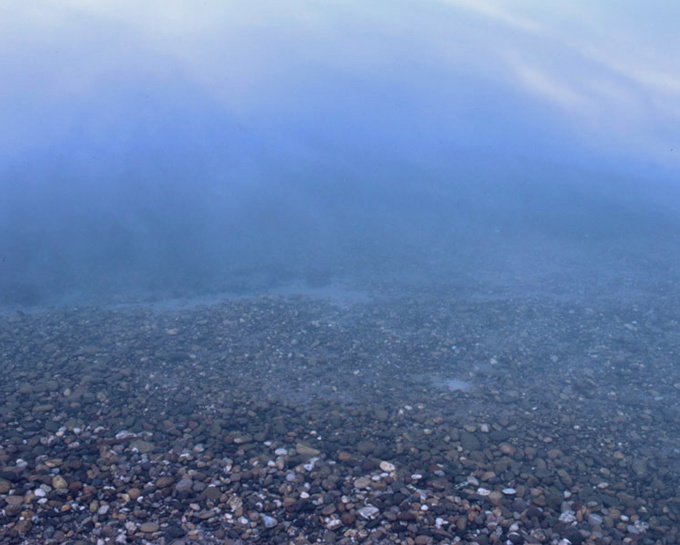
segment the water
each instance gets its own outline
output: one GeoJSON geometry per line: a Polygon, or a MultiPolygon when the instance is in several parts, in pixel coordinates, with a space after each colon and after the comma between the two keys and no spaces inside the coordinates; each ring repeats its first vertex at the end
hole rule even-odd
{"type": "Polygon", "coordinates": [[[679,237],[676,97],[671,84],[677,70],[648,48],[675,50],[677,37],[662,17],[631,7],[588,6],[584,18],[560,6],[553,16],[534,7],[459,2],[414,4],[242,6],[209,2],[191,13],[178,1],[140,11],[131,2],[2,9],[4,49],[0,149],[0,544],[374,543],[568,543],[669,545],[680,540],[680,430],[679,237]]]}

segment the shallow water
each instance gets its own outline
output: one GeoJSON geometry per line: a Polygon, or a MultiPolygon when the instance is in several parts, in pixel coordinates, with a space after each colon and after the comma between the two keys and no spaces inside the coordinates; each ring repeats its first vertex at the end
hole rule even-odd
{"type": "Polygon", "coordinates": [[[334,298],[271,295],[182,305],[67,309],[3,317],[0,329],[4,370],[0,452],[5,542],[56,542],[69,536],[122,535],[152,543],[216,543],[226,539],[257,543],[283,543],[292,537],[348,543],[369,538],[377,542],[426,536],[431,543],[475,542],[519,532],[528,543],[540,534],[550,541],[580,535],[589,540],[657,542],[677,536],[680,420],[680,372],[673,360],[680,347],[674,308],[610,303],[588,306],[532,299],[444,299],[438,291],[431,297],[347,301],[334,298]],[[67,489],[55,488],[57,474],[66,480],[67,489]],[[381,471],[380,463],[393,464],[394,470],[381,471]],[[22,521],[22,512],[31,512],[30,524],[22,521]],[[11,505],[20,496],[21,508],[11,505]]]}

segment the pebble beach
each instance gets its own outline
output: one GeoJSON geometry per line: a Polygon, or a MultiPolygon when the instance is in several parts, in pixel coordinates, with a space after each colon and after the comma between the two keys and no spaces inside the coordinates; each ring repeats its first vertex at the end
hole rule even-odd
{"type": "Polygon", "coordinates": [[[678,323],[671,308],[611,302],[589,305],[524,297],[457,299],[434,294],[430,297],[367,299],[349,303],[299,296],[264,296],[171,308],[144,306],[60,309],[6,314],[0,319],[0,342],[3,373],[0,391],[0,544],[235,544],[387,543],[419,544],[673,544],[680,540],[680,384],[678,323]]]}

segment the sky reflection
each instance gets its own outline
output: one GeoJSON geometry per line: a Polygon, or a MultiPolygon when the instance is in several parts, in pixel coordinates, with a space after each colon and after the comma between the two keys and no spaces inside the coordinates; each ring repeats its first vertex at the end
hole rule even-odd
{"type": "Polygon", "coordinates": [[[445,0],[424,2],[200,2],[59,2],[7,3],[2,7],[0,68],[5,75],[0,97],[3,102],[0,137],[5,166],[22,157],[83,147],[107,154],[147,146],[173,149],[183,139],[208,147],[215,118],[222,118],[233,133],[241,133],[273,153],[304,160],[309,154],[373,153],[442,160],[449,153],[477,153],[618,166],[621,162],[677,168],[680,103],[680,74],[672,52],[680,45],[672,26],[680,9],[672,2],[658,2],[653,12],[634,2],[498,2],[479,0],[445,0]]]}
{"type": "Polygon", "coordinates": [[[603,250],[617,263],[597,273],[620,275],[622,261],[640,263],[646,275],[653,256],[628,258],[635,248],[651,249],[658,240],[671,242],[678,226],[680,147],[680,70],[677,63],[679,3],[658,1],[652,9],[633,1],[422,0],[328,1],[224,1],[39,0],[3,3],[0,9],[0,258],[0,301],[38,302],[55,293],[183,292],[264,289],[324,268],[328,278],[354,278],[370,284],[416,268],[426,285],[434,278],[490,277],[511,285],[521,275],[548,276],[560,259],[599,268],[603,250]]]}

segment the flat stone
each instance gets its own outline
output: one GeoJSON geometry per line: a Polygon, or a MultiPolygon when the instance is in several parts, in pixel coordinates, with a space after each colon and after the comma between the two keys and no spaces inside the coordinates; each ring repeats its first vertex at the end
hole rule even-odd
{"type": "Polygon", "coordinates": [[[320,454],[320,450],[314,448],[309,446],[302,443],[296,443],[296,451],[298,455],[309,456],[317,456],[320,454]]]}
{"type": "Polygon", "coordinates": [[[175,480],[171,477],[167,476],[163,476],[156,480],[155,484],[157,488],[165,488],[171,485],[174,481],[175,480]]]}
{"type": "Polygon", "coordinates": [[[148,441],[138,439],[131,442],[130,447],[137,450],[140,453],[144,454],[152,452],[154,449],[154,444],[148,441]]]}
{"type": "Polygon", "coordinates": [[[481,443],[474,433],[467,431],[462,431],[460,434],[460,441],[463,448],[468,451],[473,451],[477,450],[481,447],[481,443]]]}
{"type": "Polygon", "coordinates": [[[366,506],[358,510],[359,515],[363,518],[369,520],[373,519],[379,513],[379,509],[374,506],[366,506]]]}
{"type": "Polygon", "coordinates": [[[212,500],[218,500],[221,496],[221,491],[215,486],[209,486],[205,489],[204,493],[206,498],[212,500]]]}
{"type": "Polygon", "coordinates": [[[0,494],[7,494],[11,488],[12,487],[12,483],[4,479],[0,479],[0,494]]]}
{"type": "Polygon", "coordinates": [[[390,473],[394,472],[397,468],[391,463],[386,461],[382,461],[380,464],[380,469],[385,472],[390,473]]]}
{"type": "Polygon", "coordinates": [[[4,501],[9,505],[15,506],[19,506],[23,504],[23,496],[11,495],[13,496],[8,496],[4,498],[4,501]]]}
{"type": "Polygon", "coordinates": [[[357,478],[354,482],[354,486],[358,489],[365,489],[369,487],[372,483],[372,482],[370,478],[370,477],[364,476],[357,478]]]}
{"type": "Polygon", "coordinates": [[[278,520],[273,517],[266,515],[265,514],[262,518],[263,523],[266,528],[270,529],[276,527],[278,524],[278,520]]]}
{"type": "Polygon", "coordinates": [[[186,478],[182,478],[175,486],[175,490],[179,492],[183,492],[191,490],[193,483],[192,479],[186,478]]]}
{"type": "Polygon", "coordinates": [[[155,522],[144,522],[139,526],[139,530],[142,532],[147,533],[152,533],[158,531],[160,528],[159,524],[155,522]]]}

